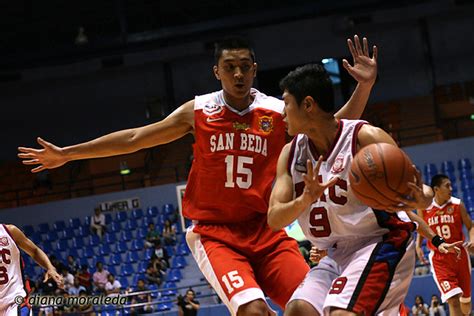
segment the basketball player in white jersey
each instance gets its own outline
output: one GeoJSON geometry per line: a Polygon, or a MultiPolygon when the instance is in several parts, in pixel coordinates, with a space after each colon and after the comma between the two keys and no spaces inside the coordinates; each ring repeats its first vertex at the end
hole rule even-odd
{"type": "Polygon", "coordinates": [[[63,284],[63,278],[58,273],[45,253],[29,239],[25,236],[23,232],[14,225],[0,224],[0,316],[28,315],[29,311],[27,304],[21,304],[22,301],[26,302],[28,287],[24,280],[23,267],[23,263],[21,259],[20,249],[24,251],[36,261],[41,266],[46,269],[45,280],[52,278],[61,288],[63,284]],[[19,297],[24,299],[19,301],[19,297]]]}
{"type": "MultiPolygon", "coordinates": [[[[315,273],[310,271],[287,305],[285,315],[397,315],[399,307],[405,296],[413,274],[415,260],[414,243],[412,239],[413,223],[400,220],[395,211],[402,209],[415,209],[428,206],[433,198],[432,189],[423,185],[418,174],[416,183],[409,184],[412,191],[411,200],[400,198],[401,205],[393,205],[386,211],[374,210],[360,203],[352,193],[348,180],[352,158],[361,147],[378,142],[396,144],[388,134],[359,120],[338,120],[333,115],[334,99],[331,81],[321,65],[305,65],[288,74],[280,83],[283,93],[288,134],[296,136],[292,143],[285,146],[278,161],[276,182],[271,195],[268,222],[273,229],[283,228],[297,219],[306,237],[317,247],[328,251],[328,256],[322,259],[315,273]]],[[[368,46],[356,47],[356,54],[368,54],[368,46]]]]}

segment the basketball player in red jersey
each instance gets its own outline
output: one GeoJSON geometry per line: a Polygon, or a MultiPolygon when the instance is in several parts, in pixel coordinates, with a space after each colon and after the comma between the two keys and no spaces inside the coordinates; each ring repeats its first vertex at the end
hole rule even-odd
{"type": "MultiPolygon", "coordinates": [[[[184,216],[193,220],[194,224],[187,232],[187,241],[201,270],[233,315],[267,315],[272,313],[265,301],[264,292],[282,308],[309,269],[299,252],[295,241],[287,236],[283,230],[273,232],[267,225],[266,213],[278,156],[285,143],[285,126],[282,115],[283,101],[265,95],[251,87],[258,68],[253,50],[244,40],[235,39],[222,42],[216,46],[214,76],[221,82],[222,90],[197,97],[181,106],[164,120],[147,126],[116,132],[82,144],[61,148],[38,138],[42,149],[20,148],[19,157],[25,159],[24,164],[38,166],[31,171],[36,172],[49,168],[56,168],[72,160],[103,157],[124,154],[170,142],[192,132],[195,136],[194,159],[183,202],[184,216]]],[[[350,100],[336,115],[340,117],[356,118],[361,115],[376,78],[377,69],[376,56],[356,55],[352,67],[346,60],[343,65],[359,83],[350,100]]],[[[353,41],[347,40],[351,53],[355,50],[353,41]]],[[[354,36],[355,45],[361,46],[360,39],[354,36]]]]}
{"type": "Polygon", "coordinates": [[[51,278],[57,283],[59,287],[63,287],[63,278],[59,275],[46,254],[29,239],[15,225],[0,224],[0,315],[10,316],[17,315],[29,315],[29,308],[25,302],[29,291],[29,286],[25,281],[23,273],[23,262],[21,259],[20,249],[24,251],[31,257],[41,266],[46,269],[45,280],[51,278]],[[18,297],[23,298],[23,300],[19,301],[18,297]]]}
{"type": "MultiPolygon", "coordinates": [[[[461,247],[461,251],[460,255],[451,254],[443,255],[438,250],[431,242],[428,242],[428,246],[431,251],[429,255],[433,277],[439,289],[441,296],[443,302],[448,302],[450,311],[450,315],[460,316],[461,315],[470,315],[471,311],[471,270],[470,257],[468,251],[473,249],[474,231],[471,218],[467,212],[465,207],[461,200],[452,196],[452,188],[450,179],[445,175],[440,174],[433,177],[431,181],[431,186],[435,193],[434,202],[427,208],[419,211],[420,216],[427,222],[429,226],[448,242],[464,241],[463,226],[465,226],[469,234],[469,241],[465,247],[461,247]]],[[[422,235],[417,237],[417,253],[421,261],[425,261],[421,247],[423,239],[422,235]]]]}

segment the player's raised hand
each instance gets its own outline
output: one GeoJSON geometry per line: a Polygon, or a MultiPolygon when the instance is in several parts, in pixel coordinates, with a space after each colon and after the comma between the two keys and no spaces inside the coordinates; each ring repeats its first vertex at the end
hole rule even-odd
{"type": "Polygon", "coordinates": [[[317,163],[316,167],[313,168],[312,160],[307,159],[307,173],[303,175],[303,179],[305,184],[305,187],[301,196],[305,204],[309,205],[313,203],[319,199],[325,190],[327,188],[334,185],[338,180],[338,178],[332,178],[328,181],[322,184],[319,180],[319,171],[324,157],[320,156],[317,163]]]}
{"type": "Polygon", "coordinates": [[[316,246],[312,246],[310,253],[309,260],[314,263],[319,263],[321,259],[325,257],[327,255],[327,251],[318,249],[316,246]]]}
{"type": "Polygon", "coordinates": [[[374,84],[377,77],[377,61],[378,49],[374,44],[373,48],[372,57],[370,57],[367,38],[364,37],[361,44],[358,35],[354,35],[354,41],[347,39],[347,43],[353,59],[353,66],[345,59],[343,59],[343,66],[356,81],[360,83],[374,84]]]}
{"type": "Polygon", "coordinates": [[[65,164],[67,161],[62,152],[62,148],[48,142],[38,137],[37,142],[44,148],[38,149],[23,147],[18,147],[18,157],[22,159],[22,163],[26,165],[32,165],[36,167],[31,170],[34,173],[36,173],[46,169],[50,169],[59,167],[65,164]]]}
{"type": "MultiPolygon", "coordinates": [[[[393,206],[388,209],[391,211],[400,211],[402,210],[409,211],[417,209],[418,210],[423,210],[427,208],[432,203],[433,195],[429,194],[425,191],[420,171],[416,170],[415,178],[415,182],[409,182],[408,186],[411,190],[410,196],[407,197],[403,196],[399,196],[398,199],[399,204],[393,206]]],[[[415,166],[412,167],[416,168],[415,166]]]]}
{"type": "Polygon", "coordinates": [[[439,245],[438,248],[439,251],[444,254],[451,252],[452,253],[456,253],[459,259],[461,252],[460,246],[461,248],[463,244],[463,241],[456,241],[458,242],[451,243],[447,243],[445,242],[439,245]]]}
{"type": "Polygon", "coordinates": [[[63,289],[64,287],[64,280],[62,275],[58,274],[56,270],[54,269],[48,269],[45,274],[45,276],[43,282],[45,282],[49,279],[53,279],[56,283],[59,288],[63,289]]]}

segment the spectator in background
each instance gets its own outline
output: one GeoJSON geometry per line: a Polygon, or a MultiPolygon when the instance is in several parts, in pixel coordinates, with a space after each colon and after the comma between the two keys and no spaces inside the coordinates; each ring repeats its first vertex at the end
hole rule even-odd
{"type": "Polygon", "coordinates": [[[178,302],[177,304],[182,316],[196,316],[198,311],[200,307],[199,300],[198,302],[195,298],[195,293],[193,289],[189,288],[186,292],[186,296],[183,298],[182,296],[178,296],[178,302]]]}
{"type": "Polygon", "coordinates": [[[67,266],[68,270],[71,274],[76,275],[78,268],[77,262],[76,261],[72,255],[68,255],[67,260],[67,266]]]}
{"type": "MultiPolygon", "coordinates": [[[[80,316],[91,316],[95,315],[92,304],[90,303],[76,306],[78,311],[80,316]]],[[[84,291],[80,291],[79,296],[87,296],[87,293],[84,291]]]]}
{"type": "Polygon", "coordinates": [[[94,214],[91,219],[91,232],[97,235],[101,238],[105,232],[106,228],[105,217],[103,213],[102,215],[100,208],[96,207],[94,211],[94,214]]]}
{"type": "Polygon", "coordinates": [[[154,266],[152,267],[162,275],[165,275],[167,270],[165,264],[154,254],[153,253],[150,263],[154,266]]]}
{"type": "Polygon", "coordinates": [[[83,291],[87,292],[86,288],[82,285],[79,284],[79,281],[77,277],[74,279],[74,283],[73,286],[70,287],[68,293],[71,296],[79,296],[79,294],[82,290],[83,291]]]}
{"type": "Polygon", "coordinates": [[[103,263],[101,262],[97,262],[96,266],[97,270],[96,271],[93,275],[93,282],[95,287],[95,291],[100,292],[105,292],[105,286],[108,280],[109,271],[105,270],[103,267],[103,263]]]}
{"type": "Polygon", "coordinates": [[[440,304],[440,301],[437,295],[433,294],[431,298],[431,304],[429,308],[429,316],[446,316],[446,313],[443,305],[440,304]]]}
{"type": "Polygon", "coordinates": [[[74,285],[74,277],[68,270],[68,268],[64,267],[63,267],[61,271],[64,281],[64,289],[68,294],[69,289],[74,285]]]}
{"type": "Polygon", "coordinates": [[[169,260],[169,255],[166,249],[162,247],[160,240],[155,243],[154,255],[156,255],[156,257],[162,261],[166,268],[166,269],[170,267],[169,260]]]}
{"type": "Polygon", "coordinates": [[[147,267],[145,277],[148,283],[151,284],[155,284],[159,286],[161,284],[162,280],[162,276],[161,271],[156,269],[152,262],[150,262],[147,267]]]}
{"type": "Polygon", "coordinates": [[[55,255],[50,255],[50,260],[52,264],[56,269],[58,271],[62,271],[62,270],[65,266],[64,264],[57,259],[55,255]]]}
{"type": "Polygon", "coordinates": [[[87,265],[83,265],[82,264],[81,269],[79,269],[75,277],[78,281],[79,285],[84,287],[85,288],[87,293],[91,293],[92,288],[91,275],[88,270],[87,265]]]}
{"type": "MultiPolygon", "coordinates": [[[[58,287],[56,282],[51,278],[50,278],[45,281],[44,280],[46,277],[46,272],[38,282],[38,287],[39,291],[42,296],[54,296],[58,287]]],[[[53,307],[48,305],[41,305],[38,316],[52,316],[53,314],[53,307]]]]}
{"type": "Polygon", "coordinates": [[[174,245],[176,242],[176,229],[174,225],[172,225],[170,220],[166,220],[164,224],[163,232],[162,234],[165,246],[166,245],[174,245]]]}
{"type": "Polygon", "coordinates": [[[424,302],[423,298],[419,295],[418,294],[415,298],[415,303],[413,307],[412,308],[412,315],[415,316],[428,316],[429,314],[429,308],[427,304],[425,303],[424,302]]]}
{"type": "Polygon", "coordinates": [[[105,293],[109,296],[116,296],[120,293],[122,285],[121,284],[118,280],[116,280],[114,275],[110,273],[107,277],[107,282],[105,285],[105,293]]]}
{"type": "MultiPolygon", "coordinates": [[[[147,293],[143,293],[133,296],[132,299],[131,304],[144,304],[139,306],[133,307],[130,309],[131,315],[135,315],[149,313],[153,312],[153,308],[151,304],[150,305],[151,299],[151,295],[149,292],[147,293]]],[[[149,291],[149,289],[145,286],[145,282],[143,279],[139,279],[137,283],[136,292],[145,292],[149,291]]]]}
{"type": "Polygon", "coordinates": [[[156,243],[160,241],[161,236],[159,232],[155,229],[155,225],[153,223],[149,223],[148,227],[148,231],[146,236],[145,247],[149,248],[154,247],[156,243]]]}

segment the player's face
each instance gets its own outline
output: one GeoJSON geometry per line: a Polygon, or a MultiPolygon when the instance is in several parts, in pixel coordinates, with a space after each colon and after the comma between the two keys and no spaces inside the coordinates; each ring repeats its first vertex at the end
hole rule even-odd
{"type": "Polygon", "coordinates": [[[441,198],[445,199],[449,199],[450,198],[452,194],[452,190],[451,181],[448,179],[444,179],[439,186],[435,188],[435,193],[441,198]]]}
{"type": "Polygon", "coordinates": [[[293,136],[303,132],[302,128],[303,126],[302,122],[304,122],[304,114],[302,108],[298,104],[294,96],[289,93],[286,89],[283,94],[283,98],[285,106],[284,107],[284,121],[287,126],[288,135],[293,136]]]}
{"type": "Polygon", "coordinates": [[[222,89],[231,97],[237,99],[242,99],[249,96],[251,87],[252,87],[254,78],[256,76],[257,64],[254,62],[248,49],[233,49],[231,50],[223,50],[217,66],[214,66],[214,73],[217,79],[221,81],[222,89]]]}

